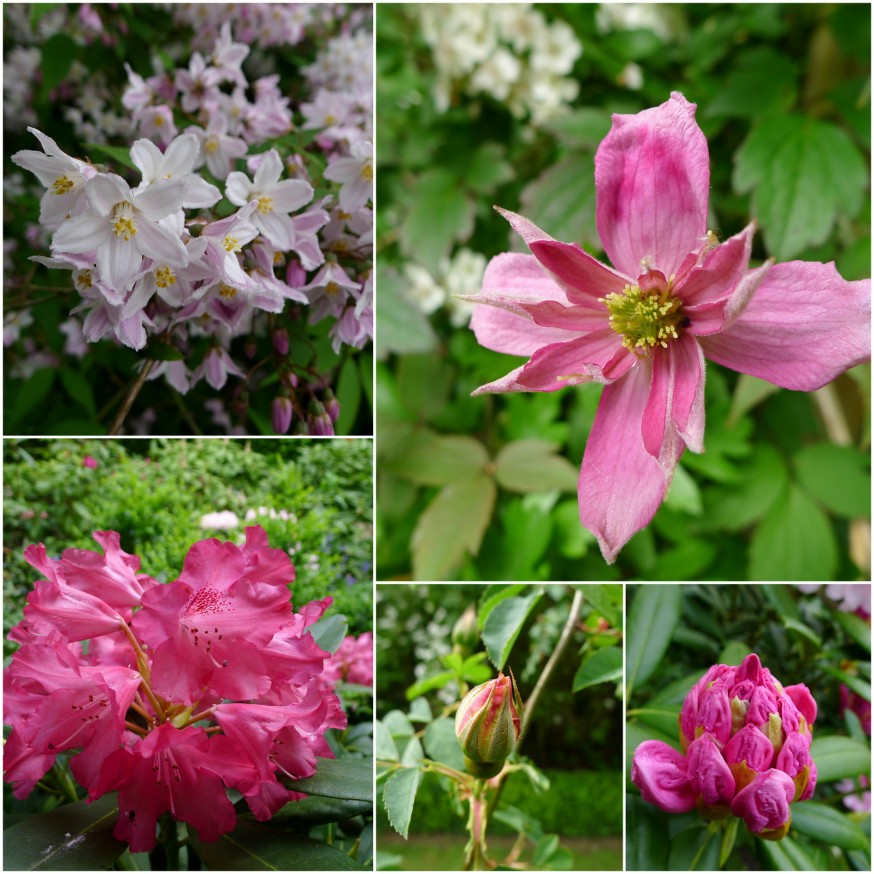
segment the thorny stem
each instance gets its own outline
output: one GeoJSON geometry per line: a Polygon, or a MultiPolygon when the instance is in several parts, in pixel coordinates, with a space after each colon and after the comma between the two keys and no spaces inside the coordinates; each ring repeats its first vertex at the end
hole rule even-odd
{"type": "Polygon", "coordinates": [[[124,400],[120,409],[108,431],[106,436],[116,436],[121,429],[128,414],[135,400],[142,388],[151,370],[155,363],[155,359],[147,359],[137,378],[132,384],[124,400]]]}
{"type": "Polygon", "coordinates": [[[466,855],[463,870],[485,870],[487,866],[487,849],[485,841],[487,824],[488,806],[485,796],[485,781],[477,780],[470,798],[470,813],[468,823],[468,831],[471,837],[466,847],[466,855]]]}

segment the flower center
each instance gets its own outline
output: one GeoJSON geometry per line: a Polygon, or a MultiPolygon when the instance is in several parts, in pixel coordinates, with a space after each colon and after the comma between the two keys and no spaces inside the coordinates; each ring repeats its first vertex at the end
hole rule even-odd
{"type": "Polygon", "coordinates": [[[210,135],[205,141],[204,146],[205,150],[209,153],[214,153],[218,150],[219,146],[218,138],[214,135],[210,135]]]}
{"type": "Polygon", "coordinates": [[[70,192],[74,188],[74,183],[67,175],[63,175],[56,178],[53,182],[51,188],[52,193],[58,195],[62,195],[70,192]]]}
{"type": "Polygon", "coordinates": [[[166,288],[176,282],[176,278],[172,269],[167,265],[162,265],[155,273],[157,286],[161,288],[166,288]]]}
{"type": "Polygon", "coordinates": [[[221,297],[229,300],[235,298],[237,293],[237,289],[226,284],[222,284],[219,289],[219,293],[221,297]]]}
{"type": "Polygon", "coordinates": [[[133,209],[130,203],[125,201],[115,205],[113,214],[114,218],[113,227],[116,237],[121,237],[128,242],[131,237],[137,233],[136,227],[133,218],[133,209]]]}
{"type": "Polygon", "coordinates": [[[373,168],[372,163],[368,161],[364,163],[360,171],[360,175],[363,180],[370,183],[373,179],[373,168]]]}
{"type": "Polygon", "coordinates": [[[273,202],[272,198],[263,195],[258,198],[258,211],[265,215],[273,211],[273,202]]]}
{"type": "Polygon", "coordinates": [[[622,345],[631,350],[641,348],[645,351],[658,345],[667,348],[669,341],[679,338],[678,329],[686,326],[688,322],[682,311],[682,301],[671,294],[671,283],[663,290],[643,290],[636,286],[627,285],[622,293],[611,293],[599,300],[605,303],[609,312],[610,327],[623,337],[622,345]]]}
{"type": "Polygon", "coordinates": [[[239,252],[242,248],[239,242],[238,238],[227,235],[223,241],[223,245],[226,251],[230,253],[233,252],[239,252]]]}
{"type": "Polygon", "coordinates": [[[325,292],[329,294],[333,295],[337,294],[340,290],[340,286],[335,281],[330,281],[325,287],[325,292]]]}

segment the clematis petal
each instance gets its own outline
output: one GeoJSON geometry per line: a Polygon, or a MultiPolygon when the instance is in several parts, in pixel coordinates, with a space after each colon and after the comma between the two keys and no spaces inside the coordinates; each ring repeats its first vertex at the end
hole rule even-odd
{"type": "Polygon", "coordinates": [[[621,293],[627,285],[634,284],[631,280],[602,264],[575,244],[568,244],[553,240],[531,241],[529,248],[541,264],[553,277],[566,293],[571,303],[595,309],[604,314],[605,306],[598,300],[610,292],[621,293]]]}
{"type": "Polygon", "coordinates": [[[651,740],[640,744],[634,752],[631,774],[631,779],[638,787],[644,800],[672,813],[684,813],[694,808],[696,802],[694,789],[687,776],[687,759],[679,752],[661,741],[651,740]]]}
{"type": "Polygon", "coordinates": [[[744,230],[705,253],[702,264],[692,267],[683,279],[677,283],[676,293],[683,301],[685,308],[698,306],[727,298],[747,272],[755,229],[755,222],[751,222],[744,230]]]}
{"type": "Polygon", "coordinates": [[[870,359],[870,317],[871,295],[870,280],[846,281],[838,273],[833,262],[827,264],[794,261],[772,266],[749,303],[734,323],[720,333],[701,338],[700,342],[709,358],[731,369],[758,377],[790,390],[813,391],[822,387],[847,369],[870,359]]]}
{"type": "Polygon", "coordinates": [[[596,219],[600,239],[611,262],[619,272],[633,276],[639,274],[641,262],[668,275],[677,272],[688,253],[698,248],[706,229],[709,183],[709,159],[707,142],[694,117],[696,106],[674,91],[669,100],[657,107],[632,115],[613,114],[613,127],[599,147],[595,157],[596,219]]]}
{"type": "MultiPolygon", "coordinates": [[[[605,560],[612,565],[624,544],[651,520],[664,497],[672,472],[661,465],[645,448],[641,430],[641,420],[650,390],[652,367],[645,359],[635,366],[620,380],[605,387],[585,450],[578,488],[581,524],[597,536],[605,560]]],[[[677,459],[683,448],[681,443],[676,452],[677,459]]]]}
{"type": "MultiPolygon", "coordinates": [[[[470,324],[480,344],[492,350],[509,354],[530,356],[539,348],[550,343],[573,339],[573,332],[556,328],[542,327],[519,315],[493,306],[482,305],[475,308],[470,324]]],[[[562,302],[567,298],[557,284],[546,275],[533,254],[505,253],[492,258],[487,267],[483,278],[482,291],[483,295],[496,295],[531,302],[546,300],[562,302]]]]}
{"type": "Polygon", "coordinates": [[[550,345],[537,350],[522,370],[518,380],[523,389],[531,391],[554,391],[567,386],[590,382],[612,382],[624,375],[637,361],[636,357],[621,345],[615,332],[609,329],[584,335],[568,342],[550,345]]]}
{"type": "Polygon", "coordinates": [[[747,272],[727,297],[704,304],[684,308],[684,314],[690,318],[688,332],[696,336],[705,336],[717,333],[730,326],[745,308],[772,267],[774,263],[770,260],[756,268],[747,272]]]}

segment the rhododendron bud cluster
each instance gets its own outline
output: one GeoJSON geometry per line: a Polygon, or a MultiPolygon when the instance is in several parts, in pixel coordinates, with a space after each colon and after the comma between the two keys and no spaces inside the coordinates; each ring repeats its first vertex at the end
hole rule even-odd
{"type": "Polygon", "coordinates": [[[463,753],[467,770],[476,777],[492,778],[502,770],[505,760],[515,749],[520,734],[523,707],[513,675],[504,676],[500,671],[498,677],[474,688],[463,698],[456,713],[455,728],[457,737],[463,753]]]}
{"type": "MultiPolygon", "coordinates": [[[[372,39],[366,17],[356,13],[294,85],[297,104],[281,87],[278,73],[250,80],[243,68],[251,46],[235,40],[231,21],[212,28],[208,52],[195,51],[175,70],[158,61],[156,74],[145,78],[126,64],[128,84],[120,100],[130,130],[121,161],[137,171],[133,179],[100,162],[104,154],[68,156],[51,137],[30,126],[42,149],[17,151],[12,161],[35,175],[43,187],[39,224],[50,237],[51,257],[31,257],[48,268],[68,271],[81,300],[71,313],[81,319],[80,333],[87,344],[107,338],[145,354],[148,380],[162,377],[182,395],[203,379],[218,392],[230,379],[247,381],[229,408],[243,421],[250,391],[278,372],[272,420],[278,434],[288,431],[292,418],[307,431],[323,435],[327,425],[308,411],[337,377],[315,355],[305,328],[328,319],[327,334],[336,357],[345,345],[360,350],[373,336],[372,279],[372,39]],[[259,336],[267,337],[263,359],[253,362],[259,336]]],[[[261,7],[237,25],[245,39],[273,45],[299,41],[312,26],[322,38],[347,14],[340,8],[318,12],[298,5],[261,7]]]]}
{"type": "Polygon", "coordinates": [[[235,827],[236,814],[226,789],[237,789],[257,819],[268,820],[281,806],[304,796],[285,787],[280,778],[301,779],[315,774],[317,756],[332,756],[324,735],[328,728],[344,728],[347,718],[323,671],[330,654],[320,649],[309,630],[332,602],[329,597],[292,611],[290,586],[295,570],[286,552],[269,547],[264,529],[249,526],[243,546],[210,538],[191,545],[178,579],[164,585],[140,571],[140,558],[122,551],[118,533],[98,531],[93,535],[105,552],[67,548],[58,560],[48,556],[43,544],[27,547],[24,558],[43,575],[28,597],[23,620],[8,636],[21,645],[5,673],[5,719],[13,727],[5,748],[4,774],[19,799],[27,796],[63,752],[70,754],[70,768],[92,801],[113,789],[119,792],[119,817],[113,833],[135,852],[147,851],[155,845],[157,819],[166,812],[196,828],[202,840],[213,841],[235,827]]]}
{"type": "Polygon", "coordinates": [[[784,687],[762,666],[757,654],[749,654],[738,668],[720,664],[713,666],[687,694],[679,719],[681,752],[658,740],[644,741],[634,753],[631,777],[645,800],[669,812],[685,812],[697,807],[706,819],[720,819],[732,815],[742,819],[752,834],[771,840],[783,839],[791,824],[791,803],[812,798],[818,773],[809,751],[818,707],[805,684],[784,687]]]}

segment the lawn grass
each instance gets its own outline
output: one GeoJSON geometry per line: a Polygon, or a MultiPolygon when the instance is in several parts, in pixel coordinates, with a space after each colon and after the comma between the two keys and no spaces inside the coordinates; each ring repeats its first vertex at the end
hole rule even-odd
{"type": "MultiPolygon", "coordinates": [[[[464,857],[465,836],[443,834],[411,835],[407,841],[394,833],[379,832],[377,846],[380,857],[392,860],[390,865],[380,859],[379,864],[381,870],[422,870],[441,871],[462,870],[464,857]]],[[[622,836],[602,838],[569,838],[561,840],[561,845],[571,851],[574,860],[569,870],[580,871],[601,871],[622,870],[622,836]]],[[[502,861],[513,845],[514,838],[496,836],[488,840],[489,855],[502,861]]],[[[530,849],[524,856],[530,860],[530,849]]]]}

